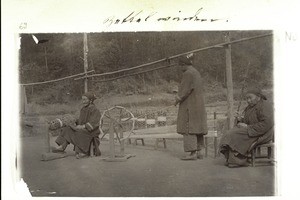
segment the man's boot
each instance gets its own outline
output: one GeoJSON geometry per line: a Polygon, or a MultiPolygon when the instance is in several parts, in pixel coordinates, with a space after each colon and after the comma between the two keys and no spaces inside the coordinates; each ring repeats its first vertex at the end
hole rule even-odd
{"type": "Polygon", "coordinates": [[[197,158],[199,159],[203,159],[204,157],[200,149],[198,152],[197,150],[197,158]]]}
{"type": "Polygon", "coordinates": [[[65,153],[65,149],[67,148],[68,144],[67,140],[66,142],[63,143],[60,148],[52,150],[53,153],[65,153]]]}
{"type": "Polygon", "coordinates": [[[194,152],[191,152],[191,154],[180,159],[183,160],[197,160],[197,155],[196,151],[192,151],[194,152]]]}

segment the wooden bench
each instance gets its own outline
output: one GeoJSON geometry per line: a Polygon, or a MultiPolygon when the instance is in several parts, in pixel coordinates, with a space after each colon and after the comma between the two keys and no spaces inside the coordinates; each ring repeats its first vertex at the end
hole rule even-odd
{"type": "MultiPolygon", "coordinates": [[[[133,139],[135,140],[140,139],[144,140],[145,139],[155,139],[155,144],[154,148],[158,150],[159,144],[160,142],[164,142],[163,143],[164,148],[167,148],[166,141],[168,139],[183,139],[183,135],[176,133],[176,126],[174,125],[172,126],[167,126],[151,128],[145,129],[135,130],[135,132],[127,138],[128,140],[133,139]]],[[[217,157],[217,132],[215,131],[208,131],[208,134],[204,136],[205,156],[206,158],[208,154],[208,138],[213,138],[214,148],[214,156],[217,157]]]]}
{"type": "MultiPolygon", "coordinates": [[[[177,139],[182,140],[183,136],[177,133],[177,126],[175,125],[167,126],[167,116],[163,115],[161,116],[159,112],[157,116],[148,114],[147,117],[144,115],[140,115],[137,118],[135,117],[131,119],[135,122],[132,130],[128,131],[129,130],[122,132],[126,135],[130,135],[126,139],[127,143],[131,144],[133,139],[133,144],[137,146],[137,141],[141,141],[143,146],[145,145],[145,139],[155,139],[155,144],[154,148],[158,150],[159,143],[163,143],[164,148],[167,148],[166,139],[177,139]]],[[[218,140],[217,121],[217,114],[218,116],[218,120],[221,119],[226,118],[225,113],[219,112],[211,112],[211,111],[207,113],[207,118],[208,134],[204,136],[205,156],[206,158],[208,155],[209,138],[213,138],[214,157],[217,157],[218,140]]],[[[101,139],[103,139],[107,132],[103,132],[101,139]]],[[[126,119],[120,121],[127,121],[127,117],[126,119]]],[[[126,127],[126,125],[123,126],[126,127]]]]}
{"type": "Polygon", "coordinates": [[[148,134],[143,135],[143,134],[136,135],[132,135],[127,139],[154,139],[156,140],[154,149],[158,149],[159,142],[163,142],[164,148],[167,148],[166,143],[166,139],[182,139],[183,137],[182,135],[175,133],[165,133],[161,134],[148,134]]]}
{"type": "MultiPolygon", "coordinates": [[[[164,121],[163,125],[166,125],[166,116],[162,117],[158,117],[157,120],[157,124],[158,126],[149,126],[147,121],[146,118],[137,119],[136,123],[137,122],[144,122],[142,127],[145,127],[143,128],[134,130],[132,135],[128,138],[128,143],[131,143],[131,139],[135,140],[134,141],[133,144],[137,146],[137,142],[139,139],[142,143],[142,145],[146,145],[144,140],[148,138],[155,139],[155,149],[158,149],[159,143],[162,142],[165,149],[167,147],[166,144],[166,140],[169,139],[181,139],[184,137],[176,132],[176,125],[168,126],[159,126],[160,121],[164,121]],[[153,128],[148,128],[148,127],[152,127],[153,128]]],[[[214,155],[214,157],[217,157],[218,153],[218,140],[217,121],[217,117],[218,115],[218,120],[221,119],[226,119],[226,113],[224,112],[211,112],[211,111],[207,113],[207,121],[208,129],[209,129],[208,133],[204,138],[205,153],[205,157],[209,156],[208,155],[208,147],[209,143],[208,139],[211,138],[213,139],[214,155]]],[[[152,124],[150,125],[154,125],[153,124],[154,119],[151,120],[152,124]]],[[[140,125],[139,128],[141,127],[140,125]]]]}

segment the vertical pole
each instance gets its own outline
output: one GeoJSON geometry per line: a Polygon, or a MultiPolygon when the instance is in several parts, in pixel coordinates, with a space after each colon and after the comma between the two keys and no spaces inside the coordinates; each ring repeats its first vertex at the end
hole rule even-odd
{"type": "Polygon", "coordinates": [[[21,86],[21,112],[22,114],[26,114],[27,99],[26,93],[25,86],[21,86]]]}
{"type": "MultiPolygon", "coordinates": [[[[225,46],[226,56],[226,74],[227,92],[227,96],[228,114],[227,118],[228,120],[228,125],[229,129],[233,127],[234,125],[233,106],[233,88],[232,71],[231,52],[231,45],[229,44],[225,46]]],[[[228,33],[225,37],[226,42],[230,42],[230,34],[228,31],[228,33]]]]}
{"type": "MultiPolygon", "coordinates": [[[[87,73],[88,69],[87,53],[88,53],[87,37],[87,33],[84,33],[84,37],[83,39],[84,45],[83,49],[84,55],[84,72],[87,73]]],[[[88,80],[86,77],[84,80],[84,92],[86,93],[88,90],[88,80]]],[[[86,73],[85,75],[87,75],[86,73]]]]}
{"type": "Polygon", "coordinates": [[[217,127],[216,126],[217,114],[215,110],[213,114],[214,114],[214,135],[213,139],[214,145],[214,158],[218,157],[217,156],[217,147],[218,149],[217,144],[217,136],[218,138],[217,131],[217,127]]]}
{"type": "Polygon", "coordinates": [[[47,52],[46,47],[45,45],[44,50],[45,64],[47,74],[49,72],[47,62],[47,52]]]}
{"type": "MultiPolygon", "coordinates": [[[[205,157],[209,156],[208,155],[208,139],[205,135],[204,137],[204,141],[205,151],[205,157]]],[[[206,111],[206,119],[208,119],[208,114],[206,111]]]]}
{"type": "Polygon", "coordinates": [[[120,156],[123,157],[124,157],[125,153],[125,144],[123,130],[121,130],[120,135],[120,142],[121,140],[120,148],[120,156]]]}
{"type": "Polygon", "coordinates": [[[113,126],[114,126],[113,122],[110,123],[109,133],[109,137],[110,151],[110,157],[111,159],[115,159],[115,151],[114,136],[114,130],[113,126]]]}

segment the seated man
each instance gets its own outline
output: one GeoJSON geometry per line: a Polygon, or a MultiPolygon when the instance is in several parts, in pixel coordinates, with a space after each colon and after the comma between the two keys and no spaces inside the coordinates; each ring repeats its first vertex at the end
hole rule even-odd
{"type": "MultiPolygon", "coordinates": [[[[273,129],[273,112],[269,105],[263,100],[268,100],[262,93],[260,89],[256,88],[249,88],[246,94],[246,98],[248,105],[245,109],[243,113],[243,117],[237,117],[237,125],[233,128],[226,132],[223,136],[220,141],[220,152],[225,155],[226,161],[226,165],[230,167],[233,166],[247,166],[247,156],[250,146],[262,136],[271,134],[270,133],[273,129]]],[[[264,142],[270,141],[273,137],[269,137],[269,140],[265,140],[264,142]]]]}
{"type": "Polygon", "coordinates": [[[70,143],[74,145],[74,149],[76,154],[76,159],[84,156],[89,155],[89,151],[91,143],[94,142],[96,156],[101,155],[100,151],[98,147],[100,143],[98,137],[100,133],[99,128],[99,121],[101,116],[100,112],[93,103],[96,98],[94,94],[89,91],[82,96],[82,100],[83,106],[80,112],[79,118],[76,123],[76,125],[70,125],[66,127],[62,128],[61,132],[55,142],[61,147],[52,152],[63,152],[70,143]]]}

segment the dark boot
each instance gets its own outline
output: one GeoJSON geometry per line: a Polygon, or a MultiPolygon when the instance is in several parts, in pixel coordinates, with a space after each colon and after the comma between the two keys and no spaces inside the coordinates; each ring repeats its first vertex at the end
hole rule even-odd
{"type": "Polygon", "coordinates": [[[249,166],[249,163],[247,162],[247,158],[245,158],[241,155],[239,155],[235,156],[233,152],[229,152],[228,165],[228,167],[238,167],[249,166]]]}
{"type": "Polygon", "coordinates": [[[180,159],[183,160],[197,160],[197,155],[196,151],[192,151],[194,152],[191,152],[191,154],[180,159]]]}
{"type": "Polygon", "coordinates": [[[65,153],[65,149],[67,148],[68,144],[68,142],[67,141],[63,143],[60,148],[58,148],[51,151],[54,153],[65,153]]]}
{"type": "Polygon", "coordinates": [[[87,154],[81,153],[76,152],[75,156],[77,160],[78,159],[88,157],[89,157],[87,154]]]}
{"type": "MultiPolygon", "coordinates": [[[[98,137],[96,138],[94,138],[92,142],[94,143],[94,152],[95,156],[101,156],[101,152],[99,148],[100,145],[100,141],[98,137]]],[[[92,156],[91,154],[90,156],[92,156]]]]}
{"type": "Polygon", "coordinates": [[[204,157],[200,149],[198,152],[197,150],[197,158],[199,159],[203,159],[204,157]]]}

